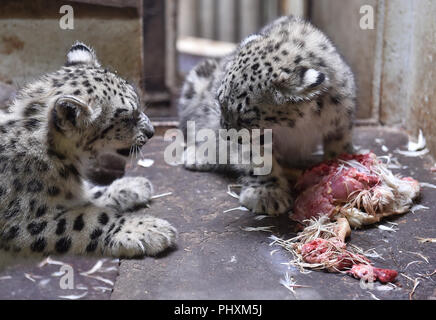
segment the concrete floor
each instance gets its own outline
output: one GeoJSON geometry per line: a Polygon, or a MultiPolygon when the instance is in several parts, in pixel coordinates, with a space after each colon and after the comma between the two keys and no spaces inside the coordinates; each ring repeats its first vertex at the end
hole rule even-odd
{"type": "MultiPolygon", "coordinates": [[[[228,209],[238,207],[238,201],[227,194],[227,185],[236,182],[234,178],[212,173],[189,172],[180,167],[169,166],[163,160],[163,151],[166,145],[161,137],[155,137],[143,149],[144,157],[155,161],[151,167],[145,168],[134,165],[128,166],[127,175],[146,175],[154,184],[156,194],[172,192],[172,195],[153,200],[148,213],[167,219],[179,229],[179,237],[177,247],[157,257],[134,260],[122,260],[118,263],[109,259],[104,260],[103,267],[93,274],[94,278],[83,276],[81,272],[91,269],[98,259],[85,257],[59,257],[53,258],[73,265],[76,289],[68,290],[59,288],[59,265],[47,265],[39,268],[35,263],[15,264],[0,272],[0,299],[57,299],[61,296],[88,294],[81,299],[374,299],[408,299],[414,282],[400,274],[394,288],[376,283],[374,290],[362,289],[357,280],[345,275],[320,272],[302,274],[296,269],[283,264],[290,260],[290,254],[279,247],[270,247],[269,232],[248,232],[240,229],[249,226],[274,226],[274,234],[288,239],[294,235],[294,226],[287,217],[264,219],[256,222],[253,214],[243,211],[222,212],[228,209]],[[295,289],[295,296],[279,283],[287,271],[297,283],[310,287],[295,289]],[[280,249],[271,255],[273,249],[280,249]]],[[[435,189],[423,188],[419,203],[431,209],[403,215],[390,220],[398,224],[398,232],[383,231],[374,226],[363,230],[353,231],[349,242],[365,249],[374,248],[383,258],[372,259],[376,266],[395,269],[413,279],[420,277],[419,284],[413,296],[414,299],[436,299],[436,275],[425,277],[436,269],[436,252],[434,243],[419,243],[415,237],[436,237],[436,223],[434,217],[436,210],[435,189]],[[420,255],[428,258],[428,264],[420,255]]],[[[359,128],[355,132],[355,143],[363,149],[371,149],[379,155],[386,154],[374,139],[379,137],[405,168],[393,171],[416,178],[421,182],[436,183],[436,174],[429,171],[433,163],[429,157],[419,158],[407,158],[393,152],[397,148],[404,148],[408,138],[403,133],[387,129],[359,128]]]]}

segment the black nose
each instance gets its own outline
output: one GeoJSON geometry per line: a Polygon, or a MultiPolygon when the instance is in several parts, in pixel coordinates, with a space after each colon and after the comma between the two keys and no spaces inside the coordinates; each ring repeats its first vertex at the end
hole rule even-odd
{"type": "Polygon", "coordinates": [[[151,122],[148,117],[143,114],[143,116],[142,114],[144,120],[143,123],[144,127],[143,128],[143,132],[149,140],[152,136],[153,138],[154,133],[155,133],[153,125],[152,126],[151,122]]]}
{"type": "Polygon", "coordinates": [[[153,126],[151,126],[145,130],[145,135],[146,135],[148,139],[152,138],[155,132],[153,126]]]}

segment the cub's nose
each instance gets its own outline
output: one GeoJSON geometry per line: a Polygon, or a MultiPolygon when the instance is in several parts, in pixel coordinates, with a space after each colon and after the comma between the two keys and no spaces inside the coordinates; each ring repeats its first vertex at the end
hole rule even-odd
{"type": "Polygon", "coordinates": [[[152,138],[154,134],[154,129],[152,125],[150,128],[145,131],[145,135],[146,135],[148,139],[152,138]]]}
{"type": "Polygon", "coordinates": [[[144,125],[143,132],[146,136],[149,139],[153,137],[154,133],[155,133],[154,128],[150,121],[148,117],[144,115],[144,125]]]}

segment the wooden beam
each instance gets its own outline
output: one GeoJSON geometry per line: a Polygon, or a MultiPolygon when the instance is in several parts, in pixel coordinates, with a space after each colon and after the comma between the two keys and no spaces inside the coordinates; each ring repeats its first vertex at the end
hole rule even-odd
{"type": "Polygon", "coordinates": [[[142,0],[142,19],[143,41],[143,88],[147,94],[153,94],[167,92],[165,80],[166,72],[166,27],[165,1],[149,0],[142,0]]]}
{"type": "Polygon", "coordinates": [[[68,0],[66,1],[73,2],[84,3],[86,4],[97,5],[115,7],[123,8],[124,7],[139,8],[140,6],[140,0],[68,0]]]}

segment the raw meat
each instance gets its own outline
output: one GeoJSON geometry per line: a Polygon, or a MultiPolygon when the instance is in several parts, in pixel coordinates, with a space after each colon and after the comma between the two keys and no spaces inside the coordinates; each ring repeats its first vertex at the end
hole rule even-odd
{"type": "Polygon", "coordinates": [[[394,281],[398,274],[395,270],[375,268],[364,255],[346,249],[345,238],[351,234],[351,227],[358,227],[377,222],[383,217],[408,211],[413,203],[413,199],[418,196],[420,189],[418,181],[410,177],[402,178],[393,175],[381,161],[372,153],[357,155],[343,155],[336,160],[322,163],[307,171],[298,179],[295,188],[298,194],[291,219],[299,222],[307,227],[295,238],[279,243],[293,253],[296,258],[295,262],[301,266],[316,269],[325,269],[331,272],[345,271],[354,277],[368,281],[379,281],[383,283],[394,281]]]}
{"type": "Polygon", "coordinates": [[[301,222],[312,217],[326,215],[331,218],[341,216],[346,217],[352,227],[359,227],[377,222],[383,217],[407,212],[420,191],[419,182],[409,177],[403,178],[395,177],[379,159],[372,153],[360,155],[344,155],[334,161],[325,162],[307,171],[301,176],[296,185],[296,189],[299,194],[295,201],[294,210],[291,219],[301,222]]]}
{"type": "Polygon", "coordinates": [[[375,268],[371,263],[364,255],[346,249],[345,238],[350,235],[350,227],[346,218],[340,218],[335,222],[331,223],[327,223],[328,219],[325,216],[317,220],[311,220],[310,224],[300,234],[298,241],[294,243],[292,248],[297,254],[301,261],[305,263],[305,267],[312,267],[316,269],[324,269],[330,272],[340,272],[345,271],[356,278],[371,282],[378,280],[383,283],[394,281],[398,274],[395,270],[375,268]]]}
{"type": "Polygon", "coordinates": [[[356,278],[365,280],[366,281],[373,282],[377,280],[383,283],[393,282],[397,278],[398,272],[394,270],[388,269],[382,269],[374,267],[370,265],[362,264],[356,264],[347,272],[352,275],[356,278]]]}

